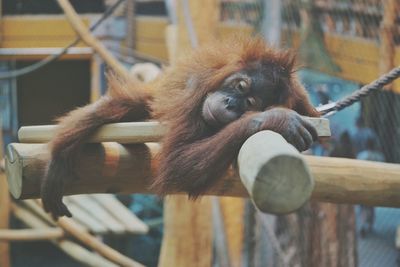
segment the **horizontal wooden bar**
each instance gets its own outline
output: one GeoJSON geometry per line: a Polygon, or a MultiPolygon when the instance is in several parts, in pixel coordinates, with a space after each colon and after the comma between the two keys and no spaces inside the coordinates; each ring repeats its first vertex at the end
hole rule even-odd
{"type": "MultiPolygon", "coordinates": [[[[147,122],[139,122],[119,123],[115,123],[102,126],[96,134],[91,138],[90,142],[98,143],[99,142],[116,142],[124,144],[133,143],[155,142],[159,141],[165,132],[165,130],[160,123],[153,121],[147,122]]],[[[41,126],[29,126],[21,127],[18,133],[18,138],[21,143],[44,143],[50,141],[57,131],[57,125],[43,125],[41,126]]]]}
{"type": "Polygon", "coordinates": [[[56,239],[64,237],[64,232],[62,229],[58,228],[52,228],[48,227],[50,228],[38,229],[0,229],[0,241],[32,241],[43,240],[56,239]]]}
{"type": "MultiPolygon", "coordinates": [[[[117,142],[123,144],[135,143],[156,142],[160,140],[165,133],[165,129],[159,122],[153,121],[149,121],[147,122],[137,122],[115,123],[102,126],[91,139],[90,142],[96,143],[99,142],[117,142]]],[[[21,127],[18,133],[18,138],[21,143],[44,143],[51,140],[57,130],[57,125],[43,125],[41,126],[29,126],[21,127]]],[[[307,120],[315,126],[320,137],[330,136],[329,120],[324,118],[307,118],[307,120]]]]}
{"type": "MultiPolygon", "coordinates": [[[[400,207],[400,165],[340,158],[304,156],[315,181],[315,186],[312,195],[312,199],[323,201],[338,203],[359,204],[377,206],[400,207]]],[[[158,146],[147,144],[135,144],[125,145],[114,143],[104,143],[100,144],[87,144],[84,149],[82,157],[77,167],[79,178],[68,184],[66,188],[66,194],[99,193],[144,193],[149,194],[153,193],[149,188],[152,176],[152,169],[157,163],[154,157],[158,150],[158,146]],[[113,156],[118,152],[119,158],[118,167],[112,172],[103,170],[108,166],[104,164],[110,150],[111,145],[113,156]]],[[[11,193],[14,197],[22,199],[39,197],[40,184],[49,155],[46,145],[40,144],[12,144],[8,147],[6,159],[6,170],[11,193]]],[[[231,169],[224,177],[220,178],[216,184],[206,193],[212,195],[225,196],[248,197],[248,193],[241,182],[235,170],[231,169]]]]}

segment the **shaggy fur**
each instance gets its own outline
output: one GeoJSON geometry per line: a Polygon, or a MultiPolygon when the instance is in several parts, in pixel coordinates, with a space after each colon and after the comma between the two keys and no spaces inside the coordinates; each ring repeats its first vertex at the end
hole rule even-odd
{"type": "Polygon", "coordinates": [[[166,70],[165,74],[149,88],[112,78],[109,93],[97,102],[73,111],[60,120],[60,130],[50,144],[52,151],[52,158],[48,166],[45,178],[42,185],[42,197],[45,209],[56,218],[63,215],[72,216],[62,201],[63,188],[66,181],[74,177],[74,161],[79,153],[83,143],[103,124],[121,121],[139,121],[154,118],[161,120],[168,128],[159,157],[159,169],[152,186],[161,196],[172,191],[184,191],[194,198],[204,193],[227,169],[234,160],[243,142],[251,135],[260,130],[269,129],[284,133],[289,121],[281,111],[272,112],[267,122],[254,123],[264,118],[259,111],[246,114],[218,130],[208,127],[201,114],[203,101],[209,93],[216,91],[226,77],[246,67],[259,65],[271,70],[277,89],[278,99],[274,105],[292,109],[302,115],[319,116],[312,106],[304,89],[299,83],[294,73],[295,60],[292,53],[271,49],[259,38],[247,39],[243,38],[207,45],[193,52],[179,62],[176,67],[166,70]]]}

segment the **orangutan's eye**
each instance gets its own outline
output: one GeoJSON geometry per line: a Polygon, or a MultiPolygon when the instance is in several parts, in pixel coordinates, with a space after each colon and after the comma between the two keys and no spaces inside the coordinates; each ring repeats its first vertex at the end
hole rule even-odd
{"type": "Polygon", "coordinates": [[[238,83],[237,81],[236,88],[240,93],[247,93],[249,90],[250,89],[249,82],[246,82],[248,81],[242,79],[238,83]]]}

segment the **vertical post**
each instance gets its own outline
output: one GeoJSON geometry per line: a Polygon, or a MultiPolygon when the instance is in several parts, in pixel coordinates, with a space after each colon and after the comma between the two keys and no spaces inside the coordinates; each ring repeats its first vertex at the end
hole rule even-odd
{"type": "Polygon", "coordinates": [[[0,45],[2,42],[3,38],[2,33],[3,35],[3,25],[2,21],[3,13],[2,13],[3,11],[2,6],[3,8],[2,1],[3,0],[0,0],[0,45]]]}
{"type": "MultiPolygon", "coordinates": [[[[5,229],[9,228],[9,221],[10,205],[9,200],[10,202],[9,196],[7,182],[4,172],[0,168],[0,229],[5,229]]],[[[0,241],[0,267],[10,267],[9,243],[5,241],[0,241]]],[[[4,160],[3,159],[3,144],[2,127],[1,116],[0,118],[0,161],[4,160]]]]}
{"type": "Polygon", "coordinates": [[[380,27],[380,46],[379,53],[380,51],[379,72],[382,74],[387,72],[394,67],[394,59],[395,51],[394,38],[393,40],[396,19],[397,17],[397,13],[398,9],[397,8],[398,4],[395,2],[399,2],[396,0],[387,0],[383,1],[384,7],[383,16],[380,27]]]}
{"type": "Polygon", "coordinates": [[[126,4],[126,14],[127,32],[126,39],[127,47],[132,50],[135,49],[136,43],[136,18],[135,14],[136,6],[135,0],[128,0],[126,4]]]}
{"type": "MultiPolygon", "coordinates": [[[[194,202],[188,200],[187,196],[181,195],[167,197],[164,203],[164,234],[158,267],[185,267],[189,266],[198,267],[210,267],[212,263],[212,243],[213,239],[212,230],[212,222],[211,197],[204,197],[194,202]]],[[[176,28],[172,27],[167,29],[167,42],[169,42],[170,59],[171,65],[176,61],[176,57],[191,49],[193,44],[188,37],[195,32],[196,41],[200,43],[205,42],[214,37],[216,30],[216,26],[218,19],[218,0],[206,0],[202,1],[192,0],[178,0],[176,3],[178,23],[176,28]],[[187,27],[187,18],[189,18],[193,27],[187,27]]]]}
{"type": "Polygon", "coordinates": [[[100,81],[101,77],[100,70],[100,61],[101,61],[98,55],[97,54],[93,54],[90,60],[91,83],[90,94],[90,102],[92,103],[99,99],[101,96],[101,85],[100,81]]]}
{"type": "Polygon", "coordinates": [[[271,46],[277,47],[280,45],[281,33],[281,24],[282,18],[281,14],[282,8],[282,1],[278,0],[264,0],[263,18],[262,25],[262,29],[264,37],[268,42],[271,46]]]}
{"type": "Polygon", "coordinates": [[[245,215],[245,204],[246,200],[242,198],[226,197],[219,197],[218,199],[220,203],[224,226],[224,230],[229,259],[230,267],[238,267],[242,266],[244,245],[245,235],[244,219],[245,215]]]}

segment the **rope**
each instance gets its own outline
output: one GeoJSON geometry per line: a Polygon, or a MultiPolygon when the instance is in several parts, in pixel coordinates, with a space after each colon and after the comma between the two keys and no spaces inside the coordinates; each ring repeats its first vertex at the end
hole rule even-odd
{"type": "Polygon", "coordinates": [[[396,79],[400,77],[400,66],[393,69],[389,72],[383,75],[378,79],[364,86],[352,94],[338,101],[332,105],[328,108],[324,109],[324,107],[320,108],[320,112],[326,117],[330,116],[339,111],[353,104],[358,101],[362,98],[369,95],[374,91],[378,90],[392,82],[396,79]]]}
{"type": "MultiPolygon", "coordinates": [[[[36,63],[20,69],[7,72],[0,73],[0,80],[5,79],[15,78],[32,72],[37,70],[55,61],[68,52],[68,49],[76,45],[82,38],[78,37],[68,45],[62,49],[59,53],[51,55],[40,61],[36,63]]],[[[108,18],[115,10],[119,5],[126,0],[120,0],[114,4],[106,10],[100,18],[88,29],[92,32],[108,18]]]]}

